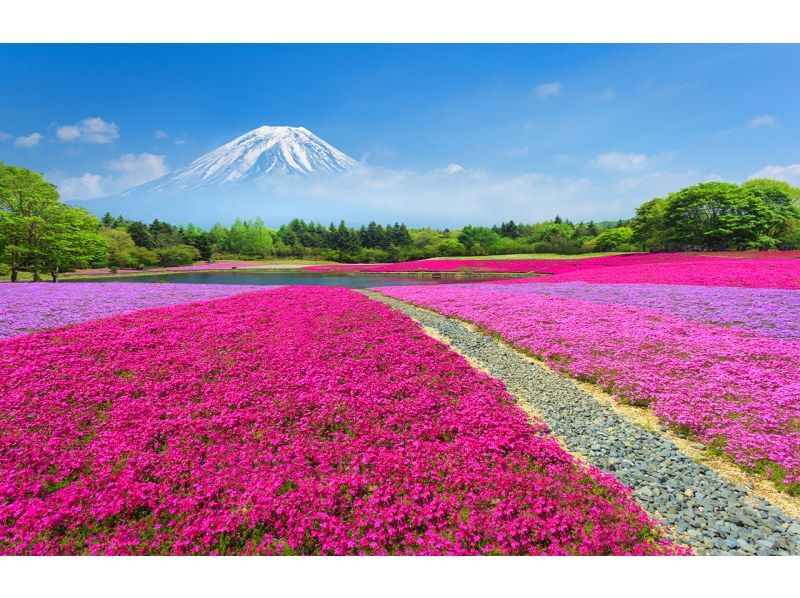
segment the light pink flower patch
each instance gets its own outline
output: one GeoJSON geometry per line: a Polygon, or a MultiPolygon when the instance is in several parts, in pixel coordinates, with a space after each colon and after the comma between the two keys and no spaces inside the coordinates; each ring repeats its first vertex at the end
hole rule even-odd
{"type": "Polygon", "coordinates": [[[105,320],[0,341],[0,552],[4,554],[297,554],[686,554],[664,538],[620,483],[595,469],[582,466],[560,448],[541,421],[531,422],[500,384],[427,335],[411,319],[353,291],[322,287],[292,288],[136,312],[105,320]]]}

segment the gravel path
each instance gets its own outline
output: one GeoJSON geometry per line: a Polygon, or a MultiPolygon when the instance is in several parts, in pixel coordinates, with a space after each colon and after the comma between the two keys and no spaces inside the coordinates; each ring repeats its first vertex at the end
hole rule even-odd
{"type": "Polygon", "coordinates": [[[714,471],[689,459],[667,437],[639,426],[619,414],[568,379],[532,362],[519,352],[450,318],[368,291],[367,295],[405,313],[421,324],[432,329],[458,351],[504,382],[511,393],[537,411],[568,449],[598,467],[613,473],[619,480],[634,489],[634,497],[645,510],[668,526],[674,539],[690,546],[699,554],[772,555],[800,554],[800,521],[791,518],[765,500],[749,495],[746,488],[725,480],[714,471]]]}

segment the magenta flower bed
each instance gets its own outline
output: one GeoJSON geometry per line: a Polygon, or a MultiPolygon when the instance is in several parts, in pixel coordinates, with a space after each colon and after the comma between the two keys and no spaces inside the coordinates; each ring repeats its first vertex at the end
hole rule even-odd
{"type": "Polygon", "coordinates": [[[136,312],[107,320],[0,341],[0,552],[7,554],[275,554],[686,554],[671,543],[630,497],[630,491],[609,476],[579,464],[518,407],[499,382],[479,372],[405,316],[348,289],[290,287],[274,291],[136,312]]]}
{"type": "Polygon", "coordinates": [[[590,284],[582,282],[569,282],[549,284],[534,284],[529,281],[521,284],[487,284],[485,288],[496,292],[525,294],[534,293],[547,296],[562,297],[604,304],[638,307],[672,314],[682,318],[743,330],[751,330],[766,335],[781,338],[800,338],[800,292],[795,290],[705,286],[692,286],[657,284],[590,284]]]}
{"type": "Polygon", "coordinates": [[[453,272],[461,270],[473,270],[477,272],[496,273],[538,273],[555,274],[594,268],[645,263],[657,263],[665,261],[692,261],[705,258],[687,254],[632,254],[626,255],[599,257],[580,259],[522,259],[518,260],[478,259],[460,259],[454,260],[444,259],[411,261],[398,263],[372,264],[334,264],[303,267],[306,271],[325,272],[329,271],[344,272],[453,272]]]}
{"type": "Polygon", "coordinates": [[[577,259],[531,260],[424,260],[390,264],[358,265],[326,265],[305,267],[308,271],[375,272],[455,272],[461,270],[489,273],[533,273],[554,275],[536,279],[543,283],[577,281],[597,283],[644,283],[791,289],[800,289],[800,259],[745,259],[714,257],[681,253],[663,254],[636,254],[577,259]]]}
{"type": "Polygon", "coordinates": [[[655,414],[668,424],[687,429],[703,441],[714,444],[741,464],[761,469],[788,485],[800,483],[800,346],[796,341],[773,338],[683,319],[663,312],[563,298],[494,290],[492,284],[392,287],[379,289],[385,294],[476,323],[500,335],[505,340],[531,352],[556,369],[596,383],[636,403],[652,404],[655,414]]]}
{"type": "Polygon", "coordinates": [[[694,260],[687,261],[652,263],[643,263],[588,269],[582,271],[562,272],[555,276],[539,279],[544,282],[557,282],[580,281],[594,283],[643,283],[761,288],[790,289],[800,289],[800,259],[747,259],[700,257],[694,260]]]}
{"type": "Polygon", "coordinates": [[[210,299],[270,288],[265,286],[243,285],[122,283],[32,283],[0,284],[0,338],[29,333],[44,329],[58,327],[145,308],[210,299]]]}

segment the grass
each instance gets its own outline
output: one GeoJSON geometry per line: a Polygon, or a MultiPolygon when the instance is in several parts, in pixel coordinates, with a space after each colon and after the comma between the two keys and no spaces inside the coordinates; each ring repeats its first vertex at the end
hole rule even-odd
{"type": "Polygon", "coordinates": [[[495,255],[471,256],[439,257],[429,258],[430,261],[437,260],[508,260],[531,259],[547,259],[551,260],[566,259],[579,259],[595,257],[600,257],[616,255],[623,255],[629,252],[593,252],[595,253],[573,254],[549,254],[539,253],[517,254],[495,255]]]}

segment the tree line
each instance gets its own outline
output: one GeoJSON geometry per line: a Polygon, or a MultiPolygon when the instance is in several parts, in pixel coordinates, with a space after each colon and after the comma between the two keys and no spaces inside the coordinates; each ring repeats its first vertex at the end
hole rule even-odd
{"type": "Polygon", "coordinates": [[[781,181],[766,179],[752,179],[740,185],[720,182],[708,182],[685,188],[664,198],[656,198],[646,202],[638,208],[626,234],[639,249],[647,251],[663,251],[710,250],[715,251],[781,249],[800,249],[800,189],[781,181]]]}
{"type": "Polygon", "coordinates": [[[520,224],[512,220],[490,227],[468,225],[460,229],[408,228],[404,223],[380,224],[374,222],[355,228],[341,221],[336,226],[296,219],[271,230],[260,216],[252,220],[237,219],[229,226],[217,223],[207,230],[193,225],[174,225],[157,219],[149,223],[107,214],[100,219],[83,209],[61,203],[56,187],[33,171],[0,163],[0,273],[16,281],[20,271],[31,272],[35,281],[48,273],[55,282],[62,272],[88,267],[135,268],[188,265],[199,260],[226,259],[289,258],[368,263],[443,257],[533,253],[576,254],[594,252],[778,249],[800,249],[800,190],[784,182],[758,178],[739,185],[715,182],[702,183],[641,204],[632,219],[602,222],[572,222],[557,216],[551,221],[520,224]]]}

